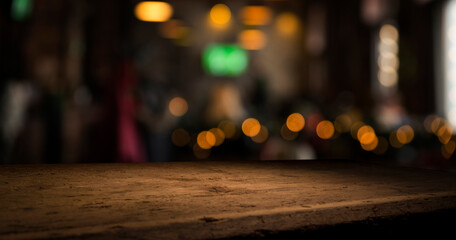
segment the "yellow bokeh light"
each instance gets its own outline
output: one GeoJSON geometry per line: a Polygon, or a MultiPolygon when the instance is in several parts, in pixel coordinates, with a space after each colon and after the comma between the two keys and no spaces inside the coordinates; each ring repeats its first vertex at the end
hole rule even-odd
{"type": "Polygon", "coordinates": [[[234,137],[236,133],[237,129],[235,123],[228,120],[223,120],[225,121],[220,122],[218,126],[218,128],[222,130],[224,132],[225,136],[225,138],[229,139],[234,137]]]}
{"type": "Polygon", "coordinates": [[[186,114],[188,110],[188,105],[186,100],[180,97],[176,97],[172,99],[171,100],[169,103],[169,110],[172,115],[178,117],[180,117],[186,114]]]}
{"type": "Polygon", "coordinates": [[[305,120],[303,116],[299,113],[293,113],[289,115],[286,121],[286,125],[290,131],[297,132],[301,131],[304,127],[305,123],[305,120]]]}
{"type": "Polygon", "coordinates": [[[214,134],[212,132],[208,131],[203,131],[199,133],[197,137],[197,143],[200,148],[205,149],[209,149],[213,147],[214,146],[216,142],[216,138],[214,134]]]}
{"type": "Polygon", "coordinates": [[[267,128],[266,127],[262,125],[260,130],[259,134],[253,137],[252,138],[253,141],[257,143],[263,143],[267,141],[265,140],[267,140],[269,136],[269,132],[267,128]]]}
{"type": "Polygon", "coordinates": [[[373,143],[374,141],[378,140],[376,134],[373,132],[365,132],[359,139],[359,141],[361,145],[369,145],[373,143]]]}
{"type": "Polygon", "coordinates": [[[179,129],[175,129],[172,134],[172,141],[176,146],[180,146],[181,147],[187,145],[190,141],[190,136],[188,132],[184,129],[180,128],[179,129]]]}
{"type": "Polygon", "coordinates": [[[224,142],[225,136],[224,132],[221,129],[217,128],[213,128],[209,130],[215,137],[215,141],[214,146],[218,146],[222,144],[224,142]]]}
{"type": "Polygon", "coordinates": [[[404,144],[404,145],[409,143],[413,140],[414,136],[414,131],[412,127],[408,125],[403,125],[405,126],[401,126],[396,132],[396,137],[399,142],[399,143],[404,144]]]}
{"type": "Polygon", "coordinates": [[[261,31],[259,30],[254,29],[250,29],[248,30],[243,30],[238,36],[238,41],[239,43],[244,49],[249,50],[258,50],[262,49],[266,45],[267,39],[266,35],[261,31]]]}
{"type": "Polygon", "coordinates": [[[295,34],[298,30],[299,26],[299,21],[296,15],[295,14],[286,12],[287,13],[281,13],[281,14],[277,16],[275,25],[278,32],[286,36],[295,34]]]}
{"type": "Polygon", "coordinates": [[[423,124],[426,131],[430,133],[434,133],[437,131],[433,131],[432,126],[432,122],[433,124],[434,120],[438,118],[436,115],[432,114],[427,116],[426,117],[424,120],[423,124]]]}
{"type": "Polygon", "coordinates": [[[446,124],[445,120],[439,117],[435,117],[432,121],[430,125],[431,132],[437,135],[437,133],[441,127],[445,125],[446,124]]]}
{"type": "Polygon", "coordinates": [[[379,32],[379,36],[381,41],[388,42],[397,42],[399,37],[399,33],[397,29],[397,28],[392,25],[388,24],[386,24],[382,26],[379,32]]]}
{"type": "Polygon", "coordinates": [[[245,135],[251,137],[258,135],[261,129],[261,126],[258,120],[254,118],[249,118],[245,120],[244,121],[242,124],[242,130],[245,135]]]}
{"type": "Polygon", "coordinates": [[[359,121],[358,121],[354,123],[353,123],[350,128],[350,132],[353,139],[358,139],[357,134],[359,129],[363,126],[364,126],[364,123],[359,121]]]}
{"type": "Polygon", "coordinates": [[[137,18],[142,21],[151,22],[164,22],[168,20],[172,15],[173,13],[173,9],[171,5],[165,2],[155,1],[144,1],[137,4],[134,11],[137,18]]]}
{"type": "Polygon", "coordinates": [[[453,130],[451,126],[447,124],[444,124],[444,125],[440,127],[436,134],[438,136],[439,140],[442,144],[447,144],[450,140],[453,134],[453,130]]]}
{"type": "Polygon", "coordinates": [[[213,6],[210,11],[210,18],[213,23],[217,25],[224,25],[228,24],[231,18],[231,12],[228,6],[224,4],[217,4],[213,6]]]}
{"type": "Polygon", "coordinates": [[[376,149],[378,145],[378,137],[374,134],[370,132],[365,134],[364,134],[360,142],[361,143],[361,147],[366,151],[372,151],[376,149]],[[368,142],[369,143],[364,143],[364,142],[368,142]],[[367,141],[364,141],[365,140],[367,141]]]}
{"type": "Polygon", "coordinates": [[[283,139],[288,140],[286,141],[291,141],[297,138],[298,134],[299,133],[290,131],[286,125],[285,123],[284,125],[282,125],[280,133],[283,139]]]}
{"type": "Polygon", "coordinates": [[[271,19],[272,13],[271,9],[269,7],[263,6],[246,6],[241,9],[241,13],[240,13],[242,20],[245,25],[265,25],[269,23],[271,19]]]}
{"type": "Polygon", "coordinates": [[[317,136],[321,138],[322,139],[330,139],[334,134],[335,130],[334,126],[332,122],[327,120],[322,120],[324,121],[319,122],[316,128],[316,130],[317,136]]]}
{"type": "Polygon", "coordinates": [[[448,143],[443,145],[441,149],[442,153],[443,156],[448,159],[449,158],[451,157],[456,149],[456,143],[453,139],[449,141],[448,142],[448,143]]]}
{"type": "Polygon", "coordinates": [[[373,133],[375,137],[375,132],[373,128],[371,126],[367,125],[364,125],[360,127],[357,132],[356,137],[360,142],[362,138],[365,134],[369,133],[373,133]]]}

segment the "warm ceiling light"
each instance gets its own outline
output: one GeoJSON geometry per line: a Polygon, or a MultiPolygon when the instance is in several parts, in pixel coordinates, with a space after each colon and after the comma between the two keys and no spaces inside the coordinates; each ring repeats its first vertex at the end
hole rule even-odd
{"type": "Polygon", "coordinates": [[[245,25],[265,25],[269,23],[271,19],[272,13],[272,12],[269,7],[263,6],[247,6],[241,9],[241,17],[245,25]]]}
{"type": "Polygon", "coordinates": [[[279,32],[283,35],[287,36],[295,34],[298,31],[299,27],[299,22],[298,18],[295,14],[287,12],[288,13],[281,13],[276,19],[276,27],[279,32]]]}
{"type": "Polygon", "coordinates": [[[135,15],[139,20],[149,22],[164,22],[168,20],[171,16],[173,12],[173,9],[171,5],[165,2],[155,1],[145,1],[138,3],[135,8],[135,15]]]}
{"type": "Polygon", "coordinates": [[[238,39],[239,43],[244,49],[249,50],[259,50],[263,48],[266,44],[266,36],[262,31],[254,29],[250,29],[248,30],[244,30],[239,34],[238,39]]]}
{"type": "Polygon", "coordinates": [[[220,25],[224,25],[228,23],[230,21],[231,17],[231,12],[229,8],[229,7],[224,4],[217,4],[213,6],[210,12],[210,17],[213,23],[220,25]]]}
{"type": "Polygon", "coordinates": [[[286,121],[286,125],[290,131],[297,132],[301,131],[304,127],[305,123],[305,120],[303,116],[299,113],[293,113],[289,115],[286,121]]]}

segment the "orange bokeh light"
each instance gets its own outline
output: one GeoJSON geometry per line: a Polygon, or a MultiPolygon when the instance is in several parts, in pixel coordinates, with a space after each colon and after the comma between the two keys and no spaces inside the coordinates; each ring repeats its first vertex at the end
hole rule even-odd
{"type": "Polygon", "coordinates": [[[332,137],[333,137],[335,130],[334,126],[332,122],[327,120],[324,120],[317,124],[316,130],[317,136],[321,138],[322,139],[329,139],[332,137]]]}
{"type": "Polygon", "coordinates": [[[247,118],[242,124],[242,130],[245,135],[251,137],[258,135],[261,129],[261,126],[258,120],[254,118],[247,118]]]}
{"type": "Polygon", "coordinates": [[[305,120],[303,116],[299,113],[293,113],[289,115],[286,121],[286,125],[290,131],[297,132],[301,131],[304,128],[305,124],[305,120]]]}

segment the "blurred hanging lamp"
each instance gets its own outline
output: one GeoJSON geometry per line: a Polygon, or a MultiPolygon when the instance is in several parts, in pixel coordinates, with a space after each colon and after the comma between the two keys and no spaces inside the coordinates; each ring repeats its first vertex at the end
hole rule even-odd
{"type": "Polygon", "coordinates": [[[164,22],[168,20],[169,20],[173,13],[173,8],[169,3],[161,1],[142,1],[137,4],[134,11],[137,18],[138,19],[142,21],[149,22],[164,22]]]}

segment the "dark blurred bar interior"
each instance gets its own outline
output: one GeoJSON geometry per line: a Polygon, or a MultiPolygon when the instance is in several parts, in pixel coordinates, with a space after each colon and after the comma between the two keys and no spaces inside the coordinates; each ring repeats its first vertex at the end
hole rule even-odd
{"type": "Polygon", "coordinates": [[[258,1],[236,0],[175,0],[165,1],[109,0],[6,0],[0,2],[0,91],[1,163],[152,162],[156,161],[322,159],[335,158],[385,162],[398,165],[449,170],[455,170],[456,84],[456,0],[361,0],[357,1],[317,0],[266,0],[258,1]]]}

